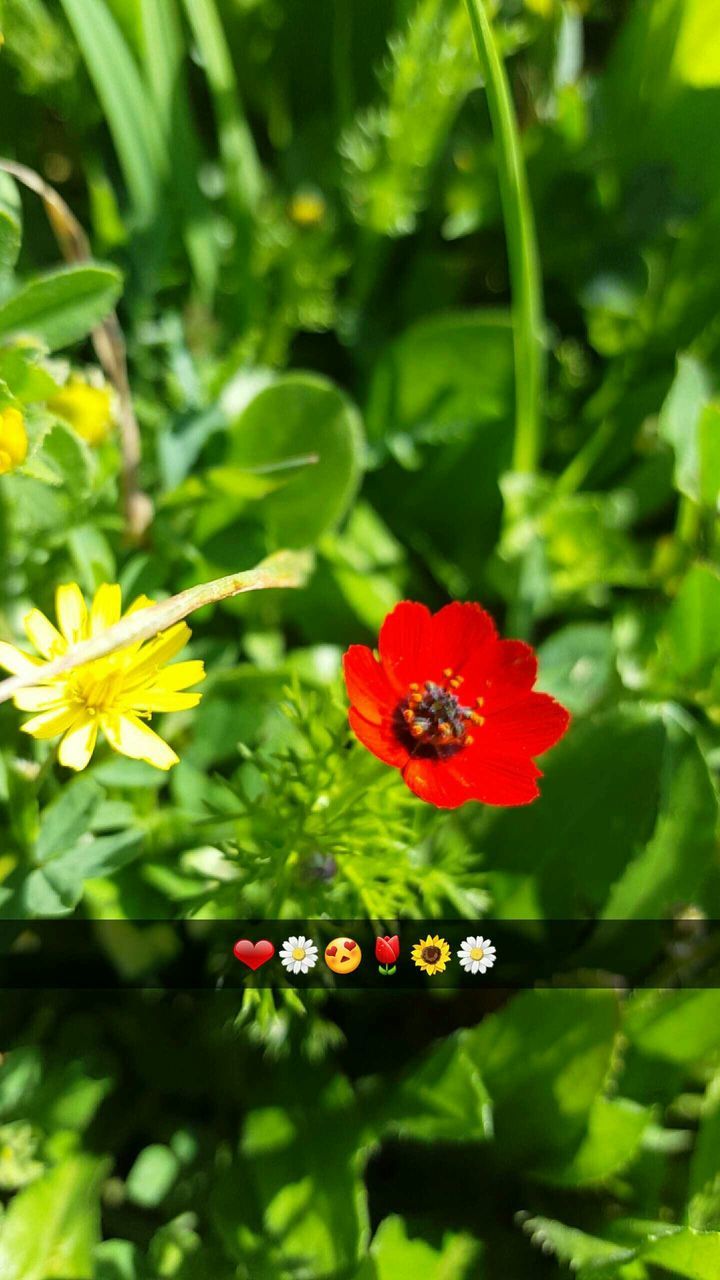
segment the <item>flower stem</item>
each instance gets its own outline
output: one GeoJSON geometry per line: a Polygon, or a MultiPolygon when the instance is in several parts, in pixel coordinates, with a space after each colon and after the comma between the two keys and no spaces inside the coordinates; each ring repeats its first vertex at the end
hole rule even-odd
{"type": "Polygon", "coordinates": [[[498,173],[505,226],[512,296],[516,396],[513,465],[515,471],[533,474],[540,463],[542,440],[541,404],[544,380],[543,323],[541,280],[534,222],[516,117],[507,76],[495,40],[484,0],[465,0],[484,77],[497,157],[498,173]]]}

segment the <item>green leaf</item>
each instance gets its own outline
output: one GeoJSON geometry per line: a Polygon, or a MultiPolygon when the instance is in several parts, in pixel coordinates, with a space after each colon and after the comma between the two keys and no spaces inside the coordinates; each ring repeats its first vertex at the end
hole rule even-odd
{"type": "Polygon", "coordinates": [[[636,1048],[648,1056],[683,1065],[694,1064],[717,1052],[720,1020],[720,990],[693,990],[687,991],[659,990],[637,994],[629,1004],[624,1022],[624,1032],[636,1048]]]}
{"type": "Polygon", "coordinates": [[[589,1234],[552,1219],[537,1216],[526,1218],[522,1223],[523,1229],[530,1238],[533,1244],[545,1253],[552,1254],[561,1262],[567,1264],[575,1271],[587,1266],[589,1276],[605,1262],[615,1267],[635,1256],[634,1250],[589,1234]]]}
{"type": "Polygon", "coordinates": [[[640,911],[647,909],[651,916],[663,915],[679,901],[690,901],[698,887],[699,873],[709,857],[708,832],[710,812],[706,770],[685,724],[671,708],[626,704],[573,725],[563,741],[543,762],[542,800],[535,806],[519,811],[506,810],[492,817],[490,842],[495,870],[492,875],[501,915],[568,918],[609,912],[615,884],[619,882],[640,911]],[[676,834],[671,810],[679,795],[691,801],[688,826],[682,833],[682,847],[687,853],[694,838],[699,848],[690,852],[687,863],[673,855],[672,842],[676,834]],[[629,871],[630,864],[637,857],[648,857],[648,865],[660,871],[657,885],[629,871]]]}
{"type": "Polygon", "coordinates": [[[59,269],[30,281],[0,305],[0,339],[29,335],[42,340],[52,350],[64,347],[85,337],[112,309],[121,291],[122,277],[115,267],[97,265],[86,265],[59,269]]]}
{"type": "Polygon", "coordinates": [[[698,1233],[689,1228],[683,1228],[674,1233],[669,1234],[641,1249],[638,1254],[643,1260],[670,1273],[676,1277],[685,1277],[689,1280],[716,1280],[720,1270],[720,1232],[698,1233]]]}
{"type": "Polygon", "coordinates": [[[139,223],[144,226],[156,214],[161,185],[168,171],[169,161],[153,101],[142,79],[135,61],[117,25],[104,0],[60,0],[81,50],[108,124],[139,223]]]}
{"type": "Polygon", "coordinates": [[[139,830],[128,830],[109,835],[80,839],[76,845],[48,859],[41,868],[32,871],[25,881],[20,895],[24,912],[31,916],[62,916],[74,908],[81,900],[84,880],[110,875],[118,871],[139,855],[143,832],[139,830]]]}
{"type": "Polygon", "coordinates": [[[232,425],[228,462],[242,469],[269,470],[282,480],[285,467],[287,478],[282,486],[263,500],[261,504],[273,542],[296,549],[314,543],[324,531],[336,525],[343,516],[357,488],[361,471],[362,425],[357,409],[333,384],[323,378],[311,374],[293,373],[281,376],[251,399],[232,425]],[[287,468],[288,463],[311,456],[317,460],[287,468]]]}
{"type": "Polygon", "coordinates": [[[702,502],[712,507],[716,506],[720,489],[720,408],[710,402],[711,388],[709,377],[703,365],[693,355],[681,354],[678,358],[676,376],[661,409],[658,422],[659,434],[672,445],[675,453],[675,484],[678,490],[695,501],[702,502]]]}
{"type": "Polygon", "coordinates": [[[161,1203],[172,1188],[180,1168],[180,1162],[170,1147],[159,1144],[152,1144],[141,1151],[129,1172],[126,1182],[127,1197],[134,1203],[145,1208],[155,1207],[161,1203]]]}
{"type": "Polygon", "coordinates": [[[37,861],[42,864],[74,845],[90,831],[91,823],[106,792],[91,777],[83,776],[65,786],[51,803],[43,810],[35,854],[37,861]]]}
{"type": "Polygon", "coordinates": [[[696,687],[709,679],[720,655],[720,576],[712,565],[699,563],[692,566],[683,580],[677,595],[668,612],[658,642],[661,663],[682,681],[692,681],[696,687]]]}
{"type": "Polygon", "coordinates": [[[697,1139],[691,1162],[688,1195],[688,1224],[697,1230],[720,1229],[720,1075],[715,1075],[708,1085],[704,1099],[697,1139]]]}
{"type": "Polygon", "coordinates": [[[16,184],[9,174],[0,171],[0,273],[8,271],[14,267],[20,251],[22,231],[22,212],[19,194],[16,184]]]}
{"type": "Polygon", "coordinates": [[[369,436],[372,440],[404,434],[422,442],[470,440],[490,422],[507,422],[513,405],[513,366],[512,327],[506,312],[485,310],[445,314],[422,319],[405,331],[378,363],[371,386],[367,415],[369,436]]]}
{"type": "Polygon", "coordinates": [[[640,849],[613,886],[603,912],[605,919],[647,918],[661,917],[671,903],[693,901],[706,875],[715,847],[715,836],[718,814],[716,793],[705,759],[693,731],[685,722],[668,715],[665,719],[666,743],[663,758],[663,771],[654,832],[644,848],[640,849]]]}
{"type": "Polygon", "coordinates": [[[585,715],[596,707],[608,693],[615,676],[614,651],[612,629],[608,623],[576,623],[560,629],[543,642],[538,649],[539,671],[539,688],[551,694],[575,715],[585,715]]]}
{"type": "Polygon", "coordinates": [[[619,1006],[616,994],[608,990],[535,990],[519,995],[475,1029],[460,1034],[461,1044],[481,1075],[492,1102],[497,1151],[501,1160],[535,1170],[544,1170],[572,1157],[584,1138],[595,1101],[600,1092],[610,1064],[619,1025],[619,1006]]]}
{"type": "Polygon", "coordinates": [[[356,1274],[353,1280],[415,1280],[418,1276],[425,1280],[467,1280],[478,1275],[475,1266],[481,1246],[468,1235],[446,1232],[438,1248],[415,1234],[409,1235],[406,1222],[399,1216],[391,1215],[381,1222],[373,1238],[367,1259],[356,1274]]]}
{"type": "Polygon", "coordinates": [[[580,1188],[601,1185],[625,1168],[638,1154],[643,1135],[653,1117],[651,1111],[626,1098],[607,1098],[601,1095],[595,1099],[589,1115],[587,1132],[571,1158],[563,1164],[543,1171],[542,1180],[555,1186],[580,1188]]]}
{"type": "Polygon", "coordinates": [[[76,1155],[68,1158],[14,1197],[0,1223],[0,1280],[91,1280],[94,1276],[93,1251],[100,1238],[99,1188],[105,1171],[104,1162],[85,1155],[76,1155]]]}
{"type": "Polygon", "coordinates": [[[424,1141],[482,1141],[492,1137],[492,1104],[476,1063],[458,1037],[448,1037],[408,1069],[401,1081],[389,1088],[386,1080],[378,1084],[380,1105],[372,1121],[373,1127],[424,1141]]]}

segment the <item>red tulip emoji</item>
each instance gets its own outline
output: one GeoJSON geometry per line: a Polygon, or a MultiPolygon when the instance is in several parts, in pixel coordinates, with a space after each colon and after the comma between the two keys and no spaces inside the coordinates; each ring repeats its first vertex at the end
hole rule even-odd
{"type": "Polygon", "coordinates": [[[375,956],[379,963],[379,972],[388,976],[396,973],[396,962],[399,956],[400,946],[398,935],[376,937],[375,956]]]}

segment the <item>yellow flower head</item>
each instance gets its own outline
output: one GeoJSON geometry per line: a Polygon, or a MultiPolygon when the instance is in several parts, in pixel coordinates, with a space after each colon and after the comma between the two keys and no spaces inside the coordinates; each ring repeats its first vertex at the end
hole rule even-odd
{"type": "Polygon", "coordinates": [[[47,403],[49,409],[65,421],[85,440],[92,445],[100,444],[107,437],[112,424],[111,395],[108,387],[95,387],[81,378],[74,376],[47,403]]]}
{"type": "Polygon", "coordinates": [[[450,947],[444,938],[427,934],[426,938],[419,941],[412,949],[411,956],[416,966],[430,975],[444,972],[447,963],[451,957],[450,947]]]}
{"type": "Polygon", "coordinates": [[[323,222],[326,211],[326,203],[322,194],[317,190],[310,188],[302,188],[292,196],[288,208],[290,218],[299,227],[314,227],[319,225],[323,222]]]}
{"type": "Polygon", "coordinates": [[[7,474],[25,461],[28,449],[28,439],[22,414],[12,406],[8,406],[0,411],[0,475],[7,474]]]}
{"type": "MultiPolygon", "coordinates": [[[[196,706],[202,695],[183,691],[205,679],[203,663],[195,659],[165,666],[183,648],[192,633],[184,621],[146,642],[138,642],[56,677],[43,679],[44,662],[61,656],[71,646],[102,633],[121,619],[121,588],[107,583],[98,588],[89,610],[77,583],[59,586],[56,593],[56,613],[59,629],[36,608],[24,617],[25,633],[41,657],[31,655],[0,641],[0,667],[16,675],[37,674],[36,682],[15,694],[14,703],[21,710],[35,713],[21,728],[40,740],[63,735],[57,752],[60,764],[82,771],[90,761],[100,730],[113,750],[166,771],[179,760],[175,753],[146,723],[154,712],[176,711],[196,706]]],[[[153,603],[147,597],[138,597],[126,612],[125,617],[153,603]]]]}

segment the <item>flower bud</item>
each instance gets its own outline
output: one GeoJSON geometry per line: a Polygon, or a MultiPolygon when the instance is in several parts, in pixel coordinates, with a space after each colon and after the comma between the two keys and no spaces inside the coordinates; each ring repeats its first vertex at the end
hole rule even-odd
{"type": "Polygon", "coordinates": [[[112,425],[111,396],[109,388],[101,386],[94,386],[79,377],[74,377],[48,401],[48,408],[71,426],[78,435],[92,445],[100,444],[107,436],[112,425]]]}

